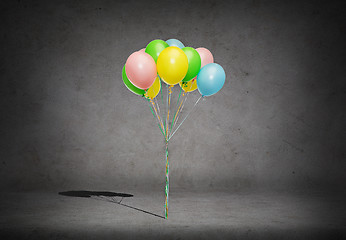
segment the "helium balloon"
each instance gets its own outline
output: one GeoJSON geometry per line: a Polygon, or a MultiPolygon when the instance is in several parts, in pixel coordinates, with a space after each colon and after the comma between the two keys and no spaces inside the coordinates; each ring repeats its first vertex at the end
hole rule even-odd
{"type": "Polygon", "coordinates": [[[192,81],[184,82],[179,82],[180,87],[186,92],[191,92],[197,89],[197,81],[194,79],[190,80],[192,81]]]}
{"type": "Polygon", "coordinates": [[[125,64],[122,70],[122,78],[125,85],[130,91],[138,95],[144,96],[143,95],[145,94],[145,90],[141,89],[138,88],[131,83],[128,78],[126,74],[125,68],[125,64]]]}
{"type": "Polygon", "coordinates": [[[199,53],[201,60],[201,68],[210,63],[213,63],[214,61],[213,55],[212,54],[208,49],[201,47],[202,48],[198,48],[195,50],[199,53]]]}
{"type": "Polygon", "coordinates": [[[185,47],[183,43],[180,41],[176,39],[170,39],[165,42],[170,46],[175,46],[181,48],[181,49],[185,47]]]}
{"type": "Polygon", "coordinates": [[[152,57],[148,54],[144,52],[137,51],[137,52],[132,53],[128,58],[126,62],[125,68],[126,74],[131,83],[138,88],[143,89],[148,89],[154,82],[157,76],[157,71],[155,62],[152,57]]]}
{"type": "Polygon", "coordinates": [[[145,51],[147,53],[155,60],[155,64],[157,61],[157,59],[160,54],[165,48],[169,47],[168,43],[165,42],[165,41],[157,39],[158,40],[154,40],[149,43],[146,48],[145,51]]]}
{"type": "Polygon", "coordinates": [[[201,65],[201,59],[198,52],[193,48],[189,47],[186,47],[182,49],[185,53],[188,59],[188,70],[186,74],[186,75],[182,81],[185,82],[192,80],[198,73],[200,71],[201,65]]]}
{"type": "Polygon", "coordinates": [[[155,80],[154,84],[145,92],[144,96],[148,99],[152,99],[156,97],[160,91],[161,87],[161,82],[158,76],[155,80]]]}
{"type": "Polygon", "coordinates": [[[214,63],[210,63],[210,64],[205,65],[200,71],[197,76],[197,85],[198,89],[202,96],[210,96],[218,92],[223,86],[225,81],[225,77],[226,77],[224,69],[218,64],[214,63]]]}
{"type": "Polygon", "coordinates": [[[170,85],[174,85],[180,82],[185,76],[188,70],[188,59],[186,55],[183,50],[177,47],[173,46],[172,47],[168,47],[162,51],[157,60],[157,69],[158,73],[161,78],[165,83],[170,85]]]}
{"type": "MultiPolygon", "coordinates": [[[[198,48],[195,50],[199,53],[201,60],[201,68],[210,63],[213,63],[214,61],[213,55],[212,54],[208,49],[201,47],[202,48],[198,48]]],[[[197,76],[192,79],[196,80],[197,78],[197,76]]]]}

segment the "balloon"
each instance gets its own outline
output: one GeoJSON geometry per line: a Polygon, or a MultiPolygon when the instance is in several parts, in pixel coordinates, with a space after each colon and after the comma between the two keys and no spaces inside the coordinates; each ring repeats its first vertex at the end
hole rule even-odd
{"type": "Polygon", "coordinates": [[[161,82],[158,76],[155,80],[154,84],[148,89],[144,95],[147,99],[152,99],[156,97],[160,91],[161,87],[161,82]]]}
{"type": "Polygon", "coordinates": [[[165,83],[170,85],[174,85],[180,82],[185,76],[188,70],[188,59],[186,55],[183,50],[177,47],[173,46],[172,47],[168,47],[162,51],[157,60],[157,69],[158,73],[161,78],[165,83]]]}
{"type": "Polygon", "coordinates": [[[165,48],[169,47],[169,46],[165,41],[157,39],[158,40],[154,40],[149,43],[146,48],[145,51],[147,53],[155,60],[155,64],[157,61],[157,59],[160,54],[165,48]]]}
{"type": "Polygon", "coordinates": [[[198,73],[200,71],[201,65],[201,59],[197,51],[194,49],[190,47],[186,47],[182,49],[185,53],[188,59],[188,70],[186,74],[186,75],[182,81],[185,82],[192,80],[198,73]]]}
{"type": "Polygon", "coordinates": [[[129,80],[126,74],[125,68],[125,64],[122,70],[122,78],[125,85],[130,91],[138,95],[144,96],[143,95],[145,94],[145,90],[141,89],[138,88],[133,85],[129,80]]]}
{"type": "Polygon", "coordinates": [[[143,89],[147,89],[154,83],[155,79],[157,76],[157,71],[155,62],[150,55],[144,52],[137,51],[137,52],[132,53],[128,58],[126,62],[125,68],[126,74],[131,83],[138,88],[143,89]]]}
{"type": "Polygon", "coordinates": [[[197,89],[197,81],[194,79],[190,80],[192,81],[184,82],[179,82],[180,87],[186,92],[191,92],[197,89]]]}
{"type": "Polygon", "coordinates": [[[224,69],[218,64],[214,63],[210,63],[210,64],[205,65],[200,71],[197,76],[197,85],[198,89],[202,96],[210,96],[218,92],[223,86],[225,81],[225,77],[226,77],[224,69]]]}
{"type": "Polygon", "coordinates": [[[143,48],[138,51],[140,52],[145,52],[145,48],[143,48]]]}
{"type": "MultiPolygon", "coordinates": [[[[201,60],[201,68],[210,63],[213,63],[214,61],[213,55],[212,54],[208,49],[201,47],[202,48],[198,48],[195,50],[199,53],[201,60]]],[[[197,76],[192,79],[194,80],[198,79],[197,78],[197,76]]]]}
{"type": "Polygon", "coordinates": [[[165,42],[170,46],[175,46],[181,48],[181,49],[185,47],[183,43],[180,41],[176,39],[170,39],[165,42]]]}
{"type": "Polygon", "coordinates": [[[212,54],[208,49],[201,47],[202,48],[198,48],[195,50],[199,53],[201,60],[201,68],[210,63],[213,63],[214,61],[213,55],[212,54]]]}

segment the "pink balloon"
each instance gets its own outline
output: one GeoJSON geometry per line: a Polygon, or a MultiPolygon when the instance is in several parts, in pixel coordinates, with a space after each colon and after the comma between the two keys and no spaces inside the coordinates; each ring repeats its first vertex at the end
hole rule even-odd
{"type": "Polygon", "coordinates": [[[137,88],[144,89],[148,89],[154,82],[157,76],[157,72],[156,65],[154,60],[150,55],[146,53],[141,51],[139,51],[132,53],[128,58],[125,67],[126,74],[131,83],[137,87],[137,88]]]}
{"type": "MultiPolygon", "coordinates": [[[[201,68],[210,63],[213,63],[214,61],[213,55],[212,54],[208,49],[201,47],[202,48],[198,48],[195,50],[199,53],[201,60],[201,68]]],[[[198,79],[197,78],[197,76],[192,79],[194,80],[198,79]]]]}
{"type": "Polygon", "coordinates": [[[143,48],[138,51],[140,52],[145,52],[145,48],[143,48]]]}
{"type": "Polygon", "coordinates": [[[198,48],[195,50],[199,53],[201,60],[201,68],[210,63],[213,63],[214,61],[213,55],[212,54],[208,49],[201,47],[202,48],[198,48]]]}

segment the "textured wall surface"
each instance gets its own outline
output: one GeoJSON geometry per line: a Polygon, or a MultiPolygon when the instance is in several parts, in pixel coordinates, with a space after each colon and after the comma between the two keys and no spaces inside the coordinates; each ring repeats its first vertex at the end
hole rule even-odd
{"type": "Polygon", "coordinates": [[[345,14],[341,2],[309,3],[242,1],[180,1],[150,1],[86,1],[79,3],[72,1],[10,1],[1,3],[1,58],[0,63],[1,91],[1,149],[0,190],[87,189],[162,189],[164,182],[164,142],[146,102],[128,91],[121,81],[121,70],[128,56],[154,39],[178,38],[187,46],[209,48],[214,55],[215,61],[224,67],[227,77],[225,85],[219,93],[203,101],[174,137],[170,145],[171,175],[171,187],[206,191],[218,188],[239,189],[265,189],[288,190],[341,187],[346,180],[345,146],[346,142],[345,85],[345,14]]]}

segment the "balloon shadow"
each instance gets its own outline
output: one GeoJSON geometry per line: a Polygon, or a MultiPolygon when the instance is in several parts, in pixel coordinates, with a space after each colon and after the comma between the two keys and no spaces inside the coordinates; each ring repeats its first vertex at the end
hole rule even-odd
{"type": "Polygon", "coordinates": [[[105,191],[90,191],[81,190],[77,191],[70,191],[60,192],[57,194],[70,197],[75,197],[90,198],[98,200],[101,200],[118,204],[129,208],[149,214],[158,217],[165,219],[165,217],[156,214],[142,209],[138,208],[122,203],[123,199],[126,198],[133,197],[133,195],[132,194],[124,193],[120,193],[105,191]]]}

